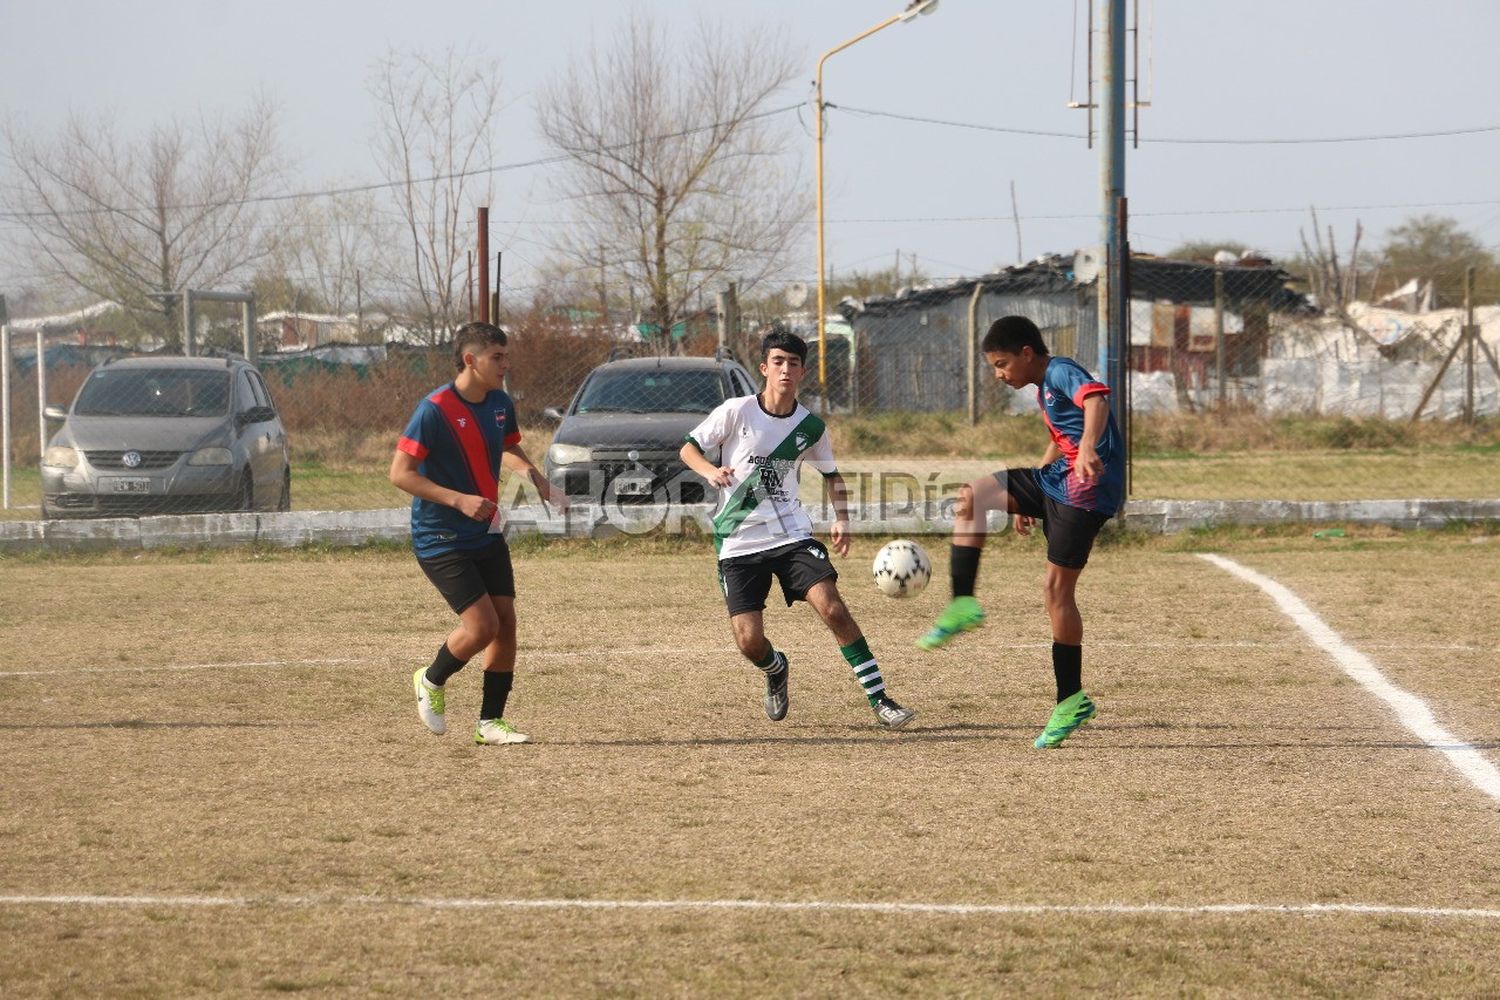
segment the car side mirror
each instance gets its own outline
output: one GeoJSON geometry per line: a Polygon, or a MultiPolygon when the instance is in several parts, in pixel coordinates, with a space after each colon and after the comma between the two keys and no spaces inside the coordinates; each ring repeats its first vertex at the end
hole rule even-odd
{"type": "Polygon", "coordinates": [[[542,416],[549,421],[556,423],[560,423],[563,419],[563,414],[557,406],[546,407],[542,412],[542,416]]]}
{"type": "Polygon", "coordinates": [[[237,419],[237,424],[242,427],[251,424],[265,422],[275,419],[276,415],[274,409],[268,406],[255,406],[241,413],[237,419]]]}
{"type": "Polygon", "coordinates": [[[49,405],[44,407],[43,414],[45,419],[56,421],[65,421],[67,417],[67,412],[65,408],[57,405],[49,405]]]}

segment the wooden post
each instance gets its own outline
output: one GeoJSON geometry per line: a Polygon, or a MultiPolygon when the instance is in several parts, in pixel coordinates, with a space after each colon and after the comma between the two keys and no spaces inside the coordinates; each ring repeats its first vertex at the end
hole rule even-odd
{"type": "Polygon", "coordinates": [[[477,259],[480,263],[478,278],[479,322],[490,322],[490,305],[488,259],[488,206],[480,206],[477,210],[478,244],[477,259]]]}

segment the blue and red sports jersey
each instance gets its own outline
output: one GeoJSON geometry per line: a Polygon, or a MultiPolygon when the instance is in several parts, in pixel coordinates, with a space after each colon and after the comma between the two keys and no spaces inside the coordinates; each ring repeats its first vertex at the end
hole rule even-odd
{"type": "MultiPolygon", "coordinates": [[[[417,406],[398,442],[398,449],[419,460],[418,472],[432,481],[449,489],[497,500],[501,452],[522,440],[511,398],[503,390],[490,391],[480,404],[465,401],[451,382],[427,395],[417,406]]],[[[479,548],[489,542],[488,522],[475,520],[449,507],[413,496],[411,512],[413,546],[418,556],[429,557],[452,551],[479,548]]]]}
{"type": "Polygon", "coordinates": [[[1071,474],[1084,428],[1083,403],[1091,396],[1109,394],[1108,385],[1094,379],[1081,365],[1069,358],[1054,357],[1049,362],[1036,394],[1052,439],[1062,454],[1055,462],[1039,471],[1038,479],[1044,492],[1059,503],[1112,516],[1124,501],[1125,455],[1122,439],[1112,413],[1097,445],[1097,452],[1104,466],[1103,472],[1094,483],[1084,483],[1071,474]]]}

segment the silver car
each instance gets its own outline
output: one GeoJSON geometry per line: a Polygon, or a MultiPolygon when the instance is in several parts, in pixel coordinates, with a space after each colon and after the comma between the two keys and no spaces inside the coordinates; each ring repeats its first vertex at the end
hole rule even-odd
{"type": "Polygon", "coordinates": [[[290,508],[289,444],[278,414],[259,372],[244,360],[212,358],[131,358],[104,363],[90,373],[69,409],[46,407],[46,417],[64,422],[45,450],[41,471],[43,517],[108,516],[290,508]]]}

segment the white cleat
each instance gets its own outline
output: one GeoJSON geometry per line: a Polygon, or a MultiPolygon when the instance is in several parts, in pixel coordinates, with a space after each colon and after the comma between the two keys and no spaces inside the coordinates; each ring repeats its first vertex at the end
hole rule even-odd
{"type": "Polygon", "coordinates": [[[489,720],[480,720],[475,731],[474,738],[475,744],[486,745],[518,744],[530,742],[529,736],[516,730],[502,718],[489,720]]]}
{"type": "Polygon", "coordinates": [[[441,735],[446,732],[444,688],[432,685],[425,677],[425,668],[419,668],[413,675],[413,683],[416,696],[418,713],[421,720],[432,733],[441,735]]]}

